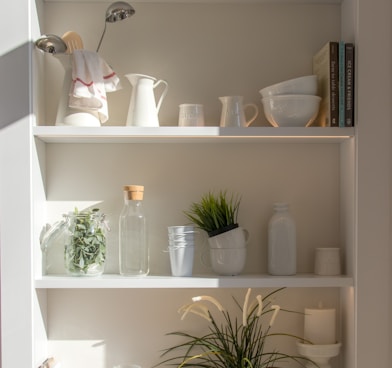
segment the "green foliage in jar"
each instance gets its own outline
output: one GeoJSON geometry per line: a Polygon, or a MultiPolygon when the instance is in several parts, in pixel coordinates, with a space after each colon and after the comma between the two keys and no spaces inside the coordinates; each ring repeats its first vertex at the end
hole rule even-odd
{"type": "Polygon", "coordinates": [[[104,225],[104,215],[98,213],[99,209],[94,209],[90,211],[81,211],[80,213],[76,207],[71,217],[71,234],[69,242],[65,248],[65,261],[68,271],[73,274],[88,274],[101,273],[96,270],[102,268],[104,264],[106,256],[106,241],[104,225]]]}

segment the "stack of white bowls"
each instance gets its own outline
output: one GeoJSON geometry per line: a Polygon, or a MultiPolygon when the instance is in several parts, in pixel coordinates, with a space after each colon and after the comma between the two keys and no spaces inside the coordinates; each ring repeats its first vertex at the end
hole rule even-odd
{"type": "Polygon", "coordinates": [[[195,242],[194,236],[196,232],[195,227],[190,225],[186,225],[182,226],[168,226],[169,249],[171,269],[173,276],[192,276],[195,242]]]}
{"type": "Polygon", "coordinates": [[[264,88],[259,91],[262,97],[262,101],[265,116],[272,126],[277,127],[299,127],[310,126],[317,117],[320,105],[321,98],[317,96],[318,86],[316,75],[309,75],[284,81],[264,88]]]}
{"type": "Polygon", "coordinates": [[[241,227],[238,227],[234,229],[209,238],[208,240],[211,266],[214,272],[219,275],[228,276],[234,276],[240,274],[243,270],[246,262],[247,250],[247,244],[249,237],[249,232],[241,227]]]}

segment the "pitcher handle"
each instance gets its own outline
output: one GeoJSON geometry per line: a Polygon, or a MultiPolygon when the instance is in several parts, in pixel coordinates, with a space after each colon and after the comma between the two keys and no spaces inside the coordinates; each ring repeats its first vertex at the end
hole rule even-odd
{"type": "Polygon", "coordinates": [[[245,124],[247,128],[251,123],[253,123],[257,117],[259,113],[259,111],[258,106],[252,103],[250,103],[245,105],[244,104],[244,109],[245,109],[250,107],[254,109],[254,114],[245,124]]]}
{"type": "Polygon", "coordinates": [[[154,90],[158,85],[162,84],[166,85],[165,86],[158,101],[157,106],[157,112],[158,114],[163,100],[167,93],[168,89],[168,83],[164,80],[158,80],[153,86],[154,90]]]}

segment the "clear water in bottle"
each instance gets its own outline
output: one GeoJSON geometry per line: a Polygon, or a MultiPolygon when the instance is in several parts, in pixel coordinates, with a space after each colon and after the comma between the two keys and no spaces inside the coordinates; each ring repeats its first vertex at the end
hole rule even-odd
{"type": "Polygon", "coordinates": [[[137,185],[124,186],[124,206],[120,215],[119,222],[119,266],[120,274],[124,276],[146,276],[149,272],[149,253],[147,239],[147,222],[143,210],[143,201],[144,187],[137,185]]]}

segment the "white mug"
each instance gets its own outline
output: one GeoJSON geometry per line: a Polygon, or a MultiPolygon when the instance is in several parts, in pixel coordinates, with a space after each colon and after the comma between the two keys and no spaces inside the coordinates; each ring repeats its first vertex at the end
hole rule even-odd
{"type": "Polygon", "coordinates": [[[340,248],[316,248],[315,259],[315,274],[325,276],[329,276],[340,275],[341,273],[340,252],[340,248]]]}

